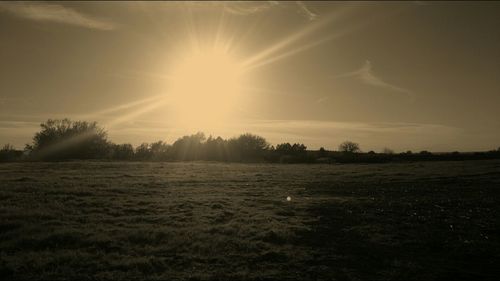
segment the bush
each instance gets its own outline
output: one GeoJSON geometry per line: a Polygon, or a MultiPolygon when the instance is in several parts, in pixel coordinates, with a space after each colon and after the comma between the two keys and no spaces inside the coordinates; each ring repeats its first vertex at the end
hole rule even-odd
{"type": "Polygon", "coordinates": [[[171,158],[169,154],[169,153],[171,146],[166,143],[162,141],[158,141],[156,142],[151,144],[150,147],[152,160],[156,160],[156,161],[160,160],[162,161],[167,160],[171,158]]]}
{"type": "Polygon", "coordinates": [[[321,147],[320,148],[318,152],[318,158],[323,158],[328,156],[328,152],[325,148],[321,147]]]}
{"type": "Polygon", "coordinates": [[[152,152],[148,143],[143,143],[137,147],[135,151],[135,159],[140,160],[150,160],[152,157],[152,152]]]}
{"type": "Polygon", "coordinates": [[[112,153],[111,158],[117,160],[128,160],[133,159],[134,155],[134,149],[132,145],[130,144],[112,144],[112,149],[111,147],[112,153]]]}
{"type": "Polygon", "coordinates": [[[19,150],[16,150],[12,145],[8,144],[5,144],[1,150],[0,148],[0,162],[4,162],[15,161],[20,160],[23,154],[23,152],[19,150]]]}
{"type": "Polygon", "coordinates": [[[202,151],[203,143],[206,139],[204,133],[200,132],[193,135],[183,137],[178,139],[173,143],[171,148],[172,150],[172,155],[174,159],[183,161],[186,160],[201,160],[203,155],[202,151]]]}
{"type": "Polygon", "coordinates": [[[267,153],[270,149],[269,143],[262,137],[248,133],[240,135],[238,138],[233,138],[228,141],[229,159],[235,161],[260,161],[264,159],[267,153]]]}
{"type": "Polygon", "coordinates": [[[108,157],[111,151],[111,146],[107,139],[107,134],[104,129],[98,126],[96,122],[76,121],[75,122],[68,119],[56,120],[49,119],[47,122],[40,124],[41,130],[34,135],[31,155],[38,159],[51,160],[74,159],[98,159],[108,157]]]}
{"type": "Polygon", "coordinates": [[[288,143],[277,144],[275,151],[274,152],[277,156],[274,158],[279,159],[279,163],[292,163],[307,162],[311,162],[311,158],[307,154],[307,147],[303,144],[295,143],[292,145],[288,143]]]}
{"type": "Polygon", "coordinates": [[[204,159],[207,160],[224,161],[228,161],[229,156],[228,155],[227,141],[225,140],[220,137],[214,138],[211,136],[209,136],[204,145],[204,159]]]}
{"type": "Polygon", "coordinates": [[[495,159],[500,157],[500,149],[486,152],[466,153],[455,152],[434,154],[425,150],[418,153],[409,151],[396,154],[386,147],[380,154],[373,151],[362,153],[359,144],[350,141],[346,141],[339,145],[339,151],[328,151],[322,147],[316,151],[308,151],[306,145],[299,143],[282,143],[272,147],[263,137],[247,133],[228,140],[221,138],[205,137],[204,133],[200,132],[179,138],[171,145],[161,141],[150,143],[143,143],[134,150],[132,144],[115,144],[108,141],[106,131],[95,122],[79,121],[72,121],[68,119],[62,119],[56,120],[50,119],[40,125],[42,129],[34,135],[32,144],[27,144],[23,151],[15,150],[12,145],[7,144],[0,151],[0,161],[13,161],[23,159],[57,160],[72,159],[99,159],[108,158],[116,160],[148,160],[161,161],[176,160],[180,161],[203,160],[251,162],[311,163],[315,162],[326,163],[336,162],[341,163],[382,163],[390,161],[429,161],[483,159],[495,159]],[[29,159],[23,155],[30,155],[29,159]]]}

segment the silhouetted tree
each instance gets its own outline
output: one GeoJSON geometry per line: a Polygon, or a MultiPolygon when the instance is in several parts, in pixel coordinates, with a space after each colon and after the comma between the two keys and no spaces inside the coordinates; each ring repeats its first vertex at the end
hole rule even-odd
{"type": "Polygon", "coordinates": [[[171,148],[173,157],[177,160],[197,160],[201,159],[202,154],[202,150],[203,144],[206,139],[204,133],[200,132],[193,135],[183,137],[178,139],[173,143],[171,148]]]}
{"type": "Polygon", "coordinates": [[[307,147],[300,143],[291,144],[287,142],[272,146],[262,137],[248,133],[227,140],[220,137],[215,138],[209,135],[208,140],[202,132],[182,137],[176,140],[172,145],[159,141],[149,144],[144,142],[134,150],[131,144],[114,144],[108,141],[106,132],[94,122],[80,121],[75,122],[68,119],[62,119],[56,120],[50,119],[46,122],[41,124],[41,130],[34,135],[32,144],[26,144],[24,150],[15,150],[13,146],[7,144],[0,151],[0,161],[9,161],[28,158],[24,155],[29,155],[39,159],[57,160],[66,159],[89,159],[108,158],[116,160],[188,160],[245,161],[263,161],[293,163],[309,163],[313,162],[322,163],[380,163],[396,160],[415,161],[490,159],[500,158],[500,148],[486,152],[462,153],[457,152],[433,154],[425,150],[414,154],[410,151],[404,152],[394,155],[392,150],[385,148],[382,153],[378,154],[374,152],[362,153],[358,144],[350,141],[346,141],[339,145],[340,152],[334,151],[329,152],[322,147],[317,151],[307,151],[307,147]]]}
{"type": "Polygon", "coordinates": [[[285,154],[294,155],[301,154],[306,152],[307,147],[303,144],[296,143],[292,145],[289,143],[283,143],[277,145],[275,151],[281,154],[285,154]]]}
{"type": "Polygon", "coordinates": [[[292,145],[289,143],[283,143],[277,145],[274,153],[278,154],[279,156],[279,161],[283,163],[305,162],[304,161],[306,160],[307,156],[306,151],[307,147],[303,144],[295,143],[292,145]]]}
{"type": "Polygon", "coordinates": [[[263,137],[255,135],[249,133],[241,134],[238,138],[233,138],[228,141],[229,156],[232,160],[239,161],[250,161],[263,160],[266,152],[270,149],[270,145],[263,137]]]}
{"type": "Polygon", "coordinates": [[[15,150],[14,146],[8,143],[4,145],[0,151],[13,151],[15,150]]]}
{"type": "Polygon", "coordinates": [[[355,153],[360,152],[360,147],[358,143],[356,143],[349,141],[345,141],[339,145],[339,149],[341,152],[348,153],[355,153]]]}
{"type": "Polygon", "coordinates": [[[138,160],[150,160],[152,157],[152,152],[148,143],[143,143],[136,147],[135,152],[135,158],[138,160]]]}
{"type": "Polygon", "coordinates": [[[112,153],[111,157],[112,159],[121,160],[130,160],[134,158],[134,150],[132,145],[130,144],[112,144],[112,153]]]}
{"type": "Polygon", "coordinates": [[[104,129],[98,126],[97,122],[77,121],[72,121],[68,119],[55,120],[51,119],[41,124],[41,131],[36,133],[33,139],[32,154],[36,157],[42,159],[95,159],[107,157],[110,151],[110,144],[107,140],[107,135],[104,129]]]}
{"type": "Polygon", "coordinates": [[[324,157],[328,156],[328,151],[326,150],[322,147],[321,146],[318,152],[318,157],[324,157]]]}
{"type": "Polygon", "coordinates": [[[220,137],[214,138],[211,136],[209,136],[204,145],[204,159],[207,160],[226,161],[228,160],[227,147],[227,141],[226,141],[220,137]]]}
{"type": "Polygon", "coordinates": [[[166,143],[162,141],[158,141],[156,142],[151,144],[150,146],[151,156],[152,156],[152,160],[165,160],[169,159],[169,151],[171,146],[166,143]]]}
{"type": "Polygon", "coordinates": [[[24,153],[28,154],[28,155],[32,153],[34,149],[33,145],[29,144],[25,144],[24,151],[24,153]]]}
{"type": "Polygon", "coordinates": [[[20,160],[22,156],[23,152],[19,150],[17,150],[10,144],[5,144],[0,151],[0,162],[4,162],[20,160]]]}
{"type": "Polygon", "coordinates": [[[278,154],[286,154],[291,152],[292,150],[292,145],[289,143],[283,143],[281,144],[277,144],[275,150],[278,154]]]}

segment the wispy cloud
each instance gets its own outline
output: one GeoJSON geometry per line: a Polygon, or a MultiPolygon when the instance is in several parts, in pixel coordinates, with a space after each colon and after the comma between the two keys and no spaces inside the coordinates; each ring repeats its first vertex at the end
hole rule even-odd
{"type": "Polygon", "coordinates": [[[251,121],[244,125],[251,127],[268,128],[274,130],[277,128],[281,128],[285,130],[296,129],[319,130],[323,135],[325,131],[338,129],[339,130],[360,131],[369,133],[382,132],[419,133],[426,130],[432,131],[436,130],[443,131],[454,131],[459,128],[438,124],[415,123],[403,122],[348,122],[330,121],[308,120],[260,120],[258,121],[251,121]]]}
{"type": "MultiPolygon", "coordinates": [[[[241,1],[243,2],[229,3],[223,3],[225,11],[232,14],[245,16],[246,15],[250,15],[266,11],[273,7],[277,6],[281,4],[279,1],[253,2],[249,1],[250,2],[241,1]]],[[[311,11],[303,1],[295,1],[295,8],[298,9],[298,12],[310,20],[315,20],[319,15],[311,11]]]]}
{"type": "Polygon", "coordinates": [[[405,95],[414,100],[415,96],[413,92],[405,88],[394,85],[383,80],[373,72],[371,62],[367,60],[363,66],[359,69],[353,72],[346,73],[344,74],[338,75],[334,78],[353,77],[358,78],[366,84],[386,89],[390,91],[405,95]]]}
{"type": "Polygon", "coordinates": [[[265,11],[274,6],[279,4],[278,2],[274,1],[269,1],[265,2],[242,2],[232,3],[230,2],[226,3],[226,2],[222,3],[223,6],[226,12],[237,15],[243,15],[241,16],[249,15],[265,11]]]}
{"type": "Polygon", "coordinates": [[[305,15],[309,20],[315,20],[318,16],[318,14],[312,12],[306,5],[303,1],[296,1],[296,3],[299,8],[301,13],[305,15]]]}
{"type": "Polygon", "coordinates": [[[112,30],[116,28],[115,24],[110,22],[98,19],[88,15],[86,15],[73,9],[57,4],[51,4],[35,2],[30,2],[26,3],[22,2],[0,2],[0,11],[7,11],[19,17],[40,22],[52,22],[73,25],[91,29],[104,30],[112,30]]]}

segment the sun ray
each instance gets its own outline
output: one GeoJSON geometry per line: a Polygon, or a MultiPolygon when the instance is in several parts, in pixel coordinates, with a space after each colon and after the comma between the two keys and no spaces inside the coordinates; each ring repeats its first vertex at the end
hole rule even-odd
{"type": "Polygon", "coordinates": [[[115,126],[124,122],[126,122],[138,116],[146,113],[166,104],[168,100],[164,98],[159,100],[154,100],[150,102],[146,105],[132,112],[125,114],[113,119],[112,120],[105,123],[105,127],[109,129],[115,126]]]}
{"type": "Polygon", "coordinates": [[[191,8],[192,3],[186,3],[186,6],[183,6],[187,9],[186,16],[186,23],[187,33],[189,37],[190,43],[190,47],[193,48],[193,51],[198,52],[200,49],[200,45],[198,33],[196,29],[196,26],[194,22],[193,16],[193,12],[191,8]]]}
{"type": "Polygon", "coordinates": [[[220,12],[219,20],[215,36],[213,47],[215,49],[217,49],[221,48],[220,43],[224,27],[225,19],[225,10],[223,7],[220,12]]]}
{"type": "Polygon", "coordinates": [[[341,19],[344,16],[353,8],[351,7],[342,7],[344,8],[335,11],[328,15],[323,16],[321,20],[316,21],[295,33],[288,36],[273,45],[245,60],[242,64],[243,67],[247,67],[254,64],[258,64],[260,61],[264,60],[278,51],[311,34],[321,28],[333,22],[333,21],[341,19]]]}
{"type": "Polygon", "coordinates": [[[152,102],[160,99],[164,97],[163,95],[157,95],[143,99],[134,101],[129,103],[123,104],[113,107],[99,111],[94,112],[82,115],[81,118],[88,119],[92,119],[99,116],[106,115],[110,113],[127,109],[143,104],[148,102],[152,102]]]}
{"type": "Polygon", "coordinates": [[[405,10],[404,7],[393,12],[389,12],[383,15],[376,15],[357,22],[335,32],[322,39],[299,46],[283,53],[279,53],[272,56],[271,55],[315,31],[321,27],[335,20],[339,20],[343,17],[347,20],[346,16],[348,12],[352,12],[354,10],[346,10],[346,9],[330,15],[328,19],[316,25],[310,26],[305,29],[290,36],[258,54],[245,61],[243,66],[244,71],[249,71],[289,57],[312,48],[329,41],[333,40],[350,33],[376,21],[377,19],[381,19],[401,12],[405,10]]]}
{"type": "MultiPolygon", "coordinates": [[[[223,37],[228,32],[225,10],[221,10],[215,25],[211,30],[212,38],[202,38],[197,26],[193,9],[191,4],[181,6],[186,10],[185,24],[189,46],[184,54],[180,53],[178,65],[172,65],[170,73],[166,75],[146,72],[137,72],[136,75],[169,80],[167,93],[159,98],[146,99],[106,110],[99,113],[104,114],[139,106],[133,111],[117,117],[106,123],[109,128],[146,113],[166,104],[174,111],[180,126],[186,127],[218,126],[231,120],[227,114],[230,108],[232,112],[249,112],[242,104],[238,93],[254,89],[246,89],[238,80],[240,75],[275,62],[283,60],[346,34],[359,27],[359,25],[347,25],[347,20],[352,14],[354,6],[347,6],[337,9],[285,38],[242,61],[231,61],[232,57],[230,51],[235,37],[223,37]],[[342,24],[343,28],[339,28],[329,35],[318,40],[310,40],[311,36],[321,29],[335,22],[342,24]],[[304,45],[304,40],[309,40],[304,45]]],[[[265,93],[282,94],[266,89],[265,93]]]]}
{"type": "Polygon", "coordinates": [[[337,32],[319,40],[297,47],[291,50],[281,54],[268,58],[268,59],[244,68],[244,71],[248,71],[264,66],[289,57],[299,53],[310,49],[319,45],[338,38],[341,36],[346,34],[354,30],[354,27],[347,29],[337,32]]]}
{"type": "Polygon", "coordinates": [[[74,145],[79,143],[80,142],[92,137],[95,135],[95,131],[88,131],[88,132],[76,135],[63,140],[44,147],[36,152],[36,157],[38,157],[42,159],[53,154],[58,152],[64,149],[69,148],[74,145]]]}

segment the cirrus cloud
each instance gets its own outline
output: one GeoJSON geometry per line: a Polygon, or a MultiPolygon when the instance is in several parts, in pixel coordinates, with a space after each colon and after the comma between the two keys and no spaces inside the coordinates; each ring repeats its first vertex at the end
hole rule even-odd
{"type": "Polygon", "coordinates": [[[39,22],[52,22],[72,25],[86,28],[106,31],[115,29],[116,25],[110,22],[98,19],[89,15],[86,15],[73,9],[57,4],[51,4],[35,2],[23,3],[25,2],[2,2],[0,5],[0,11],[6,11],[18,17],[39,22]]]}
{"type": "Polygon", "coordinates": [[[392,84],[385,81],[377,75],[376,75],[372,69],[372,64],[370,61],[366,60],[364,65],[359,69],[355,71],[335,76],[334,78],[353,77],[360,79],[363,83],[385,89],[395,93],[402,94],[407,96],[413,101],[415,97],[414,93],[408,89],[398,86],[392,84]]]}

